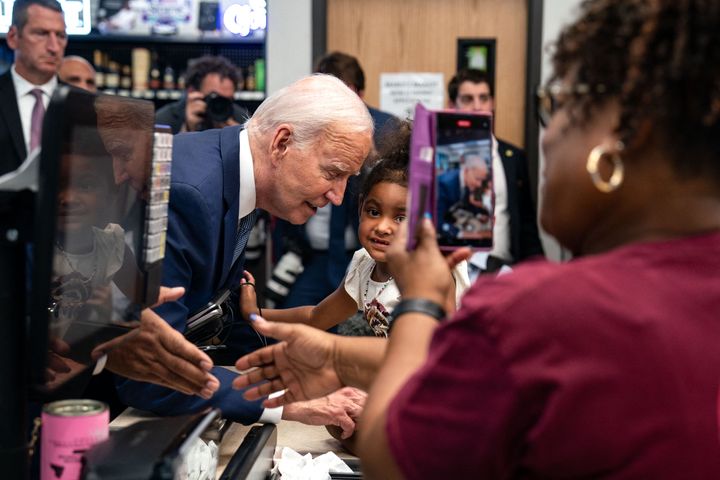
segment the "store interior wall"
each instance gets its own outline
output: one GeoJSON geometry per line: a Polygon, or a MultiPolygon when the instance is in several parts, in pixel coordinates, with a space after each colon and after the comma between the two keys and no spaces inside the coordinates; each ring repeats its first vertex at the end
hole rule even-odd
{"type": "MultiPolygon", "coordinates": [[[[314,40],[320,32],[325,39],[325,32],[313,31],[313,8],[317,9],[317,0],[273,0],[268,2],[268,32],[267,47],[268,79],[267,89],[270,94],[312,71],[313,57],[318,55],[318,47],[313,48],[314,40]]],[[[360,2],[353,0],[326,0],[328,12],[340,3],[351,13],[356,6],[367,3],[379,8],[384,4],[397,3],[402,7],[408,9],[409,2],[422,3],[418,8],[427,10],[423,17],[428,29],[436,31],[433,35],[442,35],[451,39],[452,48],[448,47],[449,54],[432,53],[420,45],[404,48],[408,55],[416,55],[420,57],[440,56],[444,66],[441,71],[448,70],[447,75],[453,73],[455,62],[455,38],[459,35],[455,32],[444,31],[431,21],[436,12],[431,6],[437,4],[445,6],[457,1],[435,2],[416,0],[399,0],[390,3],[379,0],[367,0],[360,2]]],[[[544,0],[543,5],[543,48],[541,74],[544,81],[551,73],[547,47],[557,36],[561,28],[572,19],[581,0],[544,0]]],[[[347,21],[331,20],[328,13],[327,36],[327,49],[342,48],[331,32],[337,32],[355,27],[353,35],[348,35],[346,52],[358,55],[357,51],[367,42],[374,43],[364,38],[372,35],[370,21],[360,22],[349,13],[347,21]]],[[[374,75],[370,69],[376,56],[381,56],[377,52],[365,54],[370,58],[360,58],[368,76],[368,89],[375,89],[374,97],[368,99],[369,103],[376,105],[380,68],[376,69],[374,75]]],[[[541,236],[546,254],[552,260],[566,260],[571,256],[560,247],[554,239],[543,232],[541,236]]],[[[523,63],[525,48],[525,30],[527,22],[523,20],[511,24],[523,29],[522,41],[518,40],[517,45],[523,52],[523,63]]],[[[396,15],[394,31],[395,38],[405,38],[403,32],[408,29],[405,23],[398,21],[396,15]]],[[[402,66],[407,60],[394,56],[389,61],[393,69],[388,71],[403,71],[402,66]]],[[[504,75],[498,73],[498,96],[502,90],[504,75]]],[[[524,62],[522,67],[509,78],[524,77],[524,62]]],[[[540,151],[538,172],[542,172],[544,161],[540,151]]],[[[470,18],[482,14],[465,12],[463,16],[470,18]]],[[[477,8],[485,0],[472,2],[477,8]]],[[[504,97],[499,97],[498,101],[502,106],[504,97]]],[[[417,19],[420,14],[416,12],[412,15],[417,19]]],[[[541,175],[539,179],[540,189],[543,180],[541,175]]],[[[516,98],[523,98],[522,93],[518,93],[516,98]]],[[[522,139],[520,127],[517,136],[522,139]]],[[[378,13],[376,18],[385,18],[378,13]]],[[[467,36],[476,35],[469,31],[467,36]]],[[[524,89],[524,79],[520,89],[524,89]]],[[[388,51],[381,50],[384,56],[388,51]]],[[[390,20],[384,19],[382,25],[390,20]]],[[[502,62],[499,54],[498,63],[502,62]]],[[[524,110],[519,125],[524,117],[524,110]]]]}
{"type": "Polygon", "coordinates": [[[281,88],[312,72],[313,24],[312,20],[313,4],[312,0],[268,0],[268,31],[266,43],[267,67],[267,95],[272,94],[281,88]]]}
{"type": "Polygon", "coordinates": [[[379,107],[379,82],[381,73],[398,72],[443,72],[445,85],[457,69],[457,38],[496,38],[496,100],[498,105],[495,129],[498,136],[518,146],[524,147],[526,46],[527,38],[527,0],[446,0],[441,2],[433,0],[327,0],[327,50],[340,50],[357,57],[362,65],[366,75],[365,97],[368,104],[379,107]]]}

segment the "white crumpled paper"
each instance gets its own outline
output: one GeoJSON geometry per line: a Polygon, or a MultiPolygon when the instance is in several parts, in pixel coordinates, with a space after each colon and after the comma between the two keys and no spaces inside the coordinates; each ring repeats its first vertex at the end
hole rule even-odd
{"type": "Polygon", "coordinates": [[[177,476],[176,478],[184,478],[188,480],[214,480],[216,476],[218,457],[218,447],[211,439],[207,444],[202,440],[198,438],[194,442],[185,459],[183,467],[185,470],[184,475],[177,476]]]}
{"type": "Polygon", "coordinates": [[[313,459],[311,454],[302,455],[291,448],[283,446],[281,450],[276,450],[274,457],[274,467],[272,471],[272,479],[293,480],[326,480],[330,479],[330,472],[337,473],[353,473],[352,469],[332,451],[318,456],[313,459]]]}

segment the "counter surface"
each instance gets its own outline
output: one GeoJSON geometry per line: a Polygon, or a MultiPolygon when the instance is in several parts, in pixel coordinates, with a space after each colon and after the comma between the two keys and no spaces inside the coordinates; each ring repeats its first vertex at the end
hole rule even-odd
{"type": "MultiPolygon", "coordinates": [[[[345,451],[339,441],[331,436],[324,426],[311,426],[295,422],[282,420],[277,427],[277,447],[289,447],[302,454],[311,453],[313,457],[331,451],[343,459],[354,459],[358,458],[345,451]]],[[[233,422],[226,432],[220,445],[217,478],[221,475],[230,459],[242,442],[245,436],[252,426],[247,426],[233,422]]],[[[121,429],[141,420],[157,418],[154,414],[129,408],[110,423],[111,431],[121,429]]]]}

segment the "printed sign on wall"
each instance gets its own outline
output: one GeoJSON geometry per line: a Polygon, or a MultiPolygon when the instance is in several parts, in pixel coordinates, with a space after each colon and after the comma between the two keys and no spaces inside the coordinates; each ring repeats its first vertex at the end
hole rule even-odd
{"type": "Polygon", "coordinates": [[[383,73],[380,77],[380,109],[387,112],[391,113],[401,119],[411,119],[417,103],[421,103],[428,109],[444,109],[444,77],[442,73],[383,73]]]}

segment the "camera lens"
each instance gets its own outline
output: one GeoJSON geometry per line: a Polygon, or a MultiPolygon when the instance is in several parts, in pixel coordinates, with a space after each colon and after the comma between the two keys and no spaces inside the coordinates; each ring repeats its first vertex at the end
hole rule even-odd
{"type": "Polygon", "coordinates": [[[204,100],[207,106],[207,117],[213,121],[218,122],[224,122],[233,115],[233,101],[226,97],[220,95],[215,92],[212,92],[205,97],[204,100]]]}

